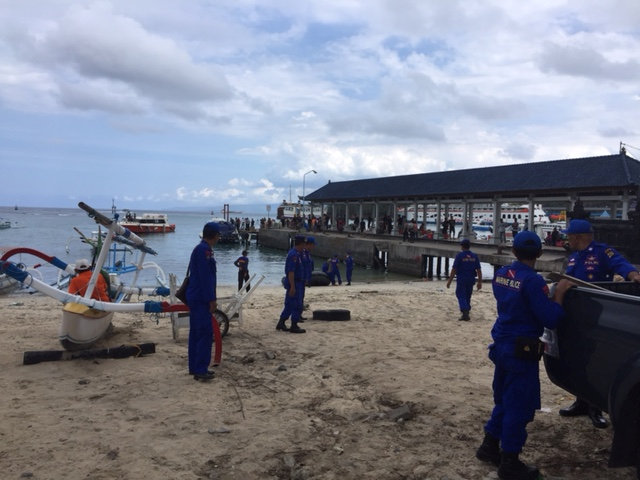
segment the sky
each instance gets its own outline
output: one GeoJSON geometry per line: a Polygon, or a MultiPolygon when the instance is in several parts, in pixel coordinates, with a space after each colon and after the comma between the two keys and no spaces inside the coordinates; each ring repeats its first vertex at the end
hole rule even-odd
{"type": "Polygon", "coordinates": [[[591,156],[617,153],[622,141],[631,155],[640,159],[640,2],[636,0],[538,0],[529,3],[516,0],[188,0],[0,0],[0,205],[75,207],[80,200],[93,206],[152,210],[217,209],[228,203],[232,210],[258,209],[313,192],[327,182],[591,156]]]}

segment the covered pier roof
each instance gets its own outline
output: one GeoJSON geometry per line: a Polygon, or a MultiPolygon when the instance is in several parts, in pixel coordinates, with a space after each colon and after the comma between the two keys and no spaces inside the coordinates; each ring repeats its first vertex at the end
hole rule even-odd
{"type": "Polygon", "coordinates": [[[640,183],[640,162],[622,152],[614,155],[591,157],[449,171],[346,181],[330,182],[306,196],[306,201],[317,203],[398,200],[441,201],[461,199],[518,198],[533,196],[540,201],[547,197],[566,197],[570,195],[583,196],[637,194],[640,183]]]}

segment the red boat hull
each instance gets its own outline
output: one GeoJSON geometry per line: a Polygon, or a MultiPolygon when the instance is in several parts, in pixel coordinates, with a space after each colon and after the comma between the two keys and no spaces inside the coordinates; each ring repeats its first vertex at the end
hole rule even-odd
{"type": "Polygon", "coordinates": [[[121,222],[121,226],[122,226],[128,229],[132,232],[137,234],[160,233],[170,233],[175,231],[175,224],[157,225],[150,224],[146,225],[137,223],[121,222]]]}

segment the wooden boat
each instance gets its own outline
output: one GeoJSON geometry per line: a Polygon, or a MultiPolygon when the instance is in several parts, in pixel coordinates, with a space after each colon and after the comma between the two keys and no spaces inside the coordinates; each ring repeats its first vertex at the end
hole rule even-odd
{"type": "Polygon", "coordinates": [[[63,309],[62,320],[59,331],[59,339],[64,348],[71,351],[86,348],[104,336],[111,326],[111,322],[114,312],[108,312],[94,309],[86,305],[71,302],[64,305],[63,309]]]}
{"type": "Polygon", "coordinates": [[[119,222],[121,226],[136,234],[163,233],[175,232],[175,224],[170,224],[168,220],[168,215],[161,213],[143,213],[140,217],[130,211],[126,211],[125,220],[119,222]]]}
{"type": "Polygon", "coordinates": [[[23,284],[62,302],[62,321],[59,333],[59,339],[65,349],[76,350],[88,348],[108,332],[114,312],[140,312],[155,313],[188,311],[188,307],[182,304],[172,305],[166,302],[147,301],[136,303],[126,303],[132,294],[155,295],[167,296],[170,292],[166,286],[146,287],[136,287],[137,275],[130,287],[120,284],[116,285],[117,295],[114,302],[101,301],[91,298],[98,278],[110,252],[112,241],[124,242],[142,251],[137,267],[141,271],[145,253],[157,254],[141,238],[82,202],[78,205],[100,224],[108,229],[95,263],[95,267],[84,296],[77,295],[61,290],[34,277],[30,271],[9,260],[12,256],[19,254],[28,254],[36,256],[59,268],[68,275],[74,275],[74,266],[66,263],[59,259],[29,248],[18,247],[5,252],[0,259],[0,275],[3,274],[23,284]]]}

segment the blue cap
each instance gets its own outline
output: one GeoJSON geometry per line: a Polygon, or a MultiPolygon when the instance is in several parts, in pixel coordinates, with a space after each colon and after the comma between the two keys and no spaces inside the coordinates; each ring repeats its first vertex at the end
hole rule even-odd
{"type": "Polygon", "coordinates": [[[470,240],[468,239],[462,239],[460,242],[461,246],[470,246],[471,244],[470,240]]]}
{"type": "Polygon", "coordinates": [[[220,234],[220,224],[217,222],[210,222],[206,223],[203,229],[202,236],[204,238],[210,238],[217,234],[220,234]]]}
{"type": "Polygon", "coordinates": [[[310,236],[306,237],[306,243],[311,244],[315,244],[316,242],[314,237],[313,236],[310,236]]]}
{"type": "Polygon", "coordinates": [[[513,244],[513,248],[517,250],[540,251],[542,247],[540,238],[537,234],[531,231],[522,231],[517,233],[514,239],[513,244]]]}
{"type": "Polygon", "coordinates": [[[563,230],[562,233],[569,234],[573,234],[592,233],[593,231],[591,224],[587,220],[575,219],[570,221],[569,226],[566,230],[563,230]]]}
{"type": "Polygon", "coordinates": [[[306,242],[306,237],[302,235],[295,235],[294,238],[294,243],[295,245],[299,245],[306,242]]]}

